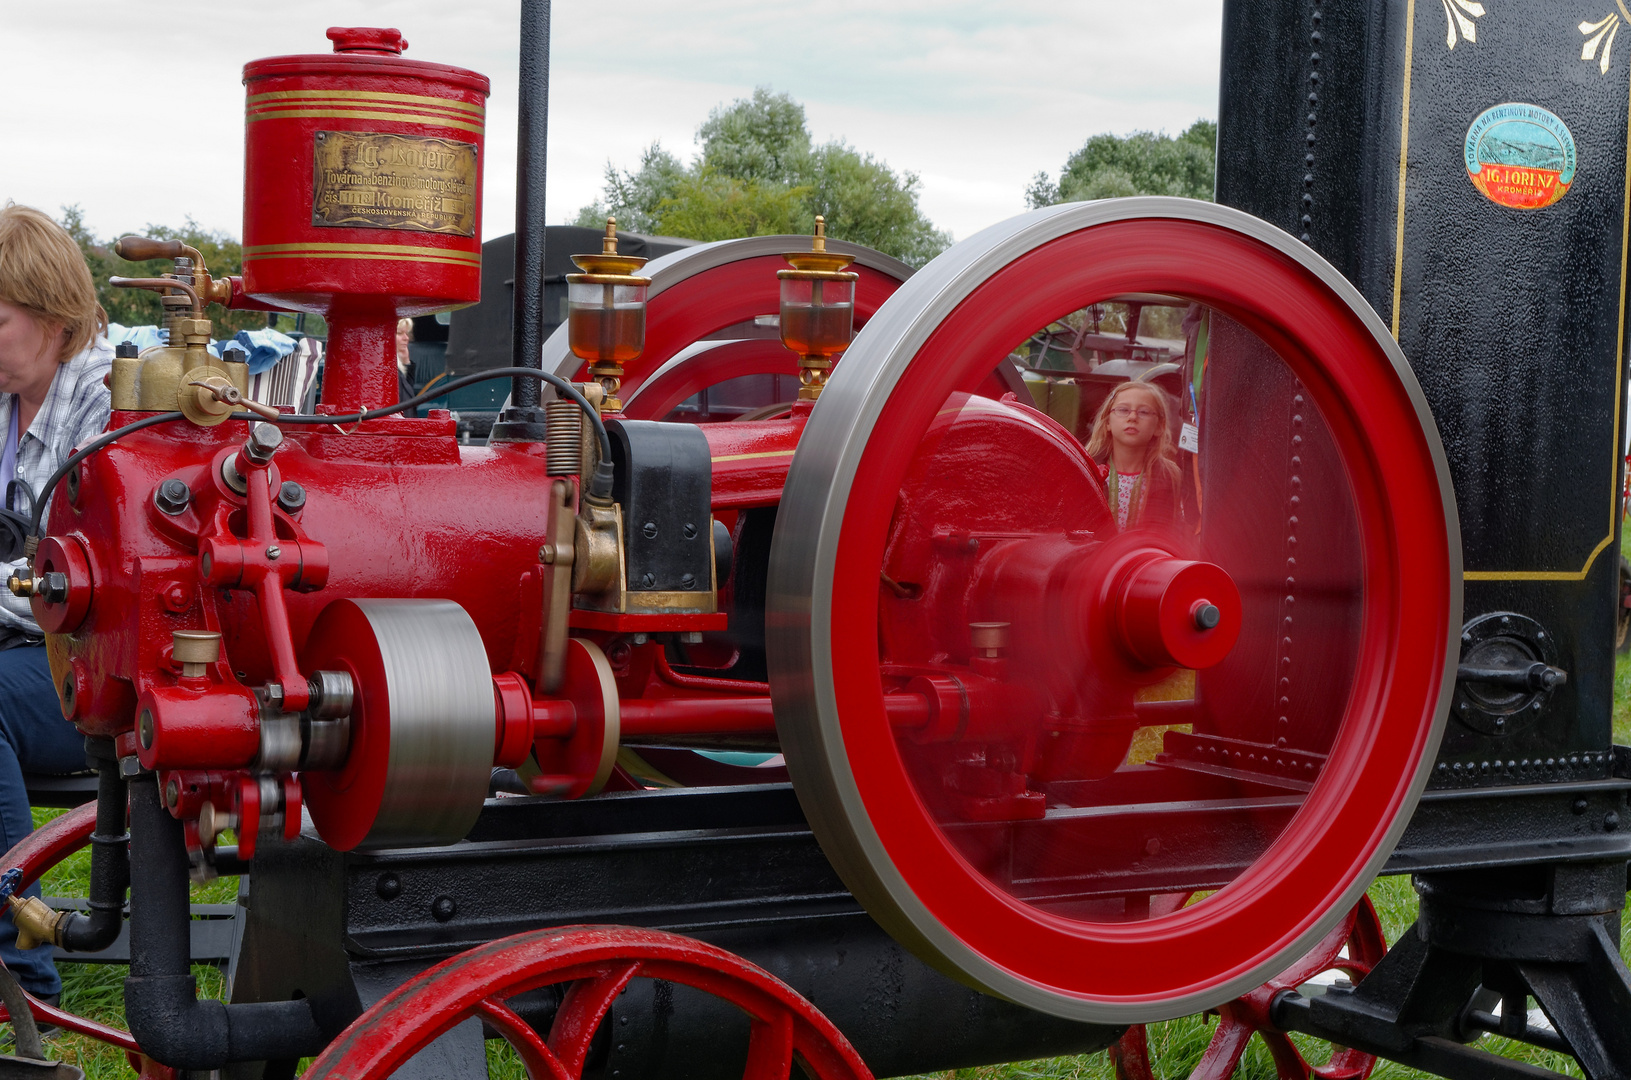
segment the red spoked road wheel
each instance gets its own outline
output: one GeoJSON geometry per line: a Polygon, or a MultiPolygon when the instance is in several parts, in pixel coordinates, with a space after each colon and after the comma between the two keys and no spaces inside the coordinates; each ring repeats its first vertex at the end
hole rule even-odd
{"type": "MultiPolygon", "coordinates": [[[[1258,1035],[1270,1051],[1279,1080],[1367,1080],[1376,1064],[1376,1057],[1350,1048],[1334,1047],[1325,1065],[1311,1065],[1287,1034],[1274,1026],[1270,1013],[1274,999],[1283,991],[1295,990],[1323,972],[1340,971],[1356,982],[1365,977],[1386,952],[1386,943],[1378,916],[1368,896],[1307,955],[1293,967],[1252,992],[1218,1008],[1218,1024],[1211,1041],[1188,1080],[1228,1080],[1233,1076],[1252,1035],[1258,1035]]],[[[1156,1074],[1150,1057],[1145,1025],[1133,1025],[1109,1051],[1118,1080],[1154,1080],[1156,1074]]]]}
{"type": "Polygon", "coordinates": [[[478,1016],[516,1049],[533,1080],[567,1080],[581,1076],[593,1037],[616,999],[634,978],[659,979],[703,990],[740,1008],[752,1021],[745,1080],[785,1080],[796,1061],[812,1080],[870,1080],[871,1074],[844,1036],[808,1001],[767,972],[724,950],[678,935],[632,927],[590,926],[537,931],[502,939],[451,958],[402,985],[353,1022],[304,1074],[307,1080],[383,1080],[426,1045],[464,1020],[478,1016]],[[546,1038],[529,1026],[505,1001],[539,987],[571,982],[546,1038]]]}
{"type": "MultiPolygon", "coordinates": [[[[1000,997],[1077,1021],[1127,1024],[1192,1014],[1238,999],[1310,951],[1351,911],[1409,821],[1442,735],[1461,616],[1460,542],[1446,458],[1420,387],[1384,325],[1342,275],[1285,233],[1227,207],[1143,197],[1046,208],[1001,224],[959,244],[910,278],[858,335],[812,413],[787,477],[771,555],[766,623],[770,678],[781,745],[803,808],[829,859],[876,921],[930,964],[1000,997]],[[1107,501],[1105,474],[1069,432],[1020,401],[983,401],[971,393],[1039,325],[1126,297],[1172,307],[1208,346],[1173,344],[1197,379],[1201,422],[1191,441],[1206,490],[1204,517],[1186,518],[1153,435],[1139,435],[1152,479],[1127,471],[1121,506],[1107,501]],[[1193,891],[1206,898],[1171,911],[1150,898],[1193,891]],[[1140,729],[1156,733],[1154,754],[1129,752],[1140,729]]],[[[1114,440],[1171,425],[1171,408],[1151,396],[1135,400],[1114,440]]]]}

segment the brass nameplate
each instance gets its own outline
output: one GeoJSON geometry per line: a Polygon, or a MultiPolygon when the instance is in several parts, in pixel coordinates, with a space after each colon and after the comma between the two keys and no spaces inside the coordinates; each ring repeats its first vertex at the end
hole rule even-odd
{"type": "Polygon", "coordinates": [[[315,132],[312,225],[393,229],[474,236],[477,193],[476,145],[441,138],[341,131],[315,132]]]}

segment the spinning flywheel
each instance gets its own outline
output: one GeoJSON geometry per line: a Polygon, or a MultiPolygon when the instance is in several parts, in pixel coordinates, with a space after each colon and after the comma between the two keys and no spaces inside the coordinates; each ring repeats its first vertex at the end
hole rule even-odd
{"type": "MultiPolygon", "coordinates": [[[[988,229],[939,258],[903,285],[857,337],[812,414],[786,482],[769,570],[768,651],[780,740],[804,808],[830,860],[877,920],[932,964],[989,992],[1059,1016],[1114,1024],[1174,1017],[1219,1005],[1287,968],[1350,911],[1409,820],[1439,740],[1461,612],[1459,539],[1443,449],[1410,368],[1365,300],[1320,258],[1278,230],[1229,209],[1184,200],[1138,199],[1047,208],[988,229]],[[1126,296],[1153,297],[1184,312],[1185,431],[1170,393],[1112,393],[1094,417],[1087,445],[1025,400],[991,400],[972,392],[1033,331],[1096,303],[1126,296]]],[[[1107,380],[1089,362],[1079,384],[1107,380]]]]}

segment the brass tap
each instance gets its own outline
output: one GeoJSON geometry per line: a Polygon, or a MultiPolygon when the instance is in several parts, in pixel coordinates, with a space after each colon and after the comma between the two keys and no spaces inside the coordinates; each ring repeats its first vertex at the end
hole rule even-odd
{"type": "Polygon", "coordinates": [[[56,911],[36,897],[21,898],[14,894],[8,898],[13,920],[18,930],[16,942],[18,949],[27,950],[47,942],[60,947],[63,943],[60,937],[61,925],[68,913],[56,911]]]}

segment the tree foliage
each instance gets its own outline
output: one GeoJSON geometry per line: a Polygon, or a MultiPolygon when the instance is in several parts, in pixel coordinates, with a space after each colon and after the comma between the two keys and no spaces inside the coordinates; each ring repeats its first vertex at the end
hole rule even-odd
{"type": "Polygon", "coordinates": [[[1093,136],[1068,158],[1056,183],[1044,172],[1037,173],[1024,196],[1032,209],[1057,203],[1136,195],[1167,195],[1212,201],[1215,173],[1216,121],[1198,120],[1176,137],[1140,130],[1121,138],[1107,133],[1093,136]]]}
{"type": "Polygon", "coordinates": [[[628,231],[684,237],[706,241],[745,236],[811,232],[816,214],[825,216],[828,235],[876,248],[913,265],[922,265],[950,244],[950,236],[934,227],[918,206],[919,180],[913,172],[896,173],[886,163],[839,140],[816,146],[809,133],[804,108],[789,96],[760,87],[750,97],[714,108],[698,130],[699,153],[689,165],[656,143],[644,149],[638,169],[620,170],[608,163],[603,199],[580,210],[575,223],[597,228],[609,213],[628,231]]]}
{"type": "MultiPolygon", "coordinates": [[[[129,262],[114,253],[111,246],[116,238],[98,239],[84,222],[82,209],[76,205],[63,207],[61,223],[77,243],[91,271],[99,302],[107,313],[110,322],[127,326],[162,325],[162,312],[157,293],[146,290],[114,287],[108,283],[112,276],[153,277],[174,270],[169,259],[129,262]]],[[[239,241],[225,233],[204,229],[189,217],[180,228],[150,224],[138,234],[159,239],[177,239],[199,250],[212,277],[242,274],[242,249],[239,241]]],[[[266,327],[266,313],[251,311],[229,311],[213,305],[205,312],[213,321],[213,334],[217,339],[229,337],[240,330],[266,327]]],[[[308,332],[318,333],[317,320],[309,318],[308,332]]]]}

